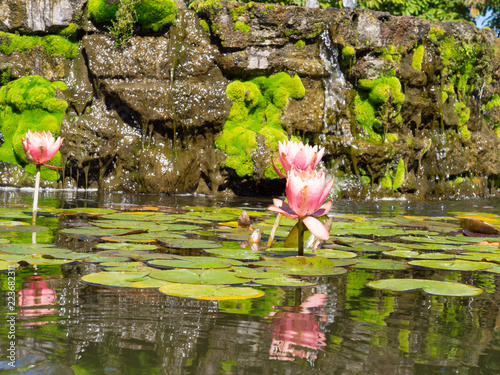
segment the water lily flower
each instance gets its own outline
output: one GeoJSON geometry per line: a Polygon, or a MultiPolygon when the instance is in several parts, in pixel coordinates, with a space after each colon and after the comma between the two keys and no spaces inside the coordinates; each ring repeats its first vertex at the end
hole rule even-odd
{"type": "Polygon", "coordinates": [[[316,217],[322,216],[328,213],[332,206],[331,200],[323,204],[333,185],[333,179],[326,183],[326,179],[323,170],[314,170],[310,167],[304,170],[294,167],[288,172],[288,176],[286,184],[286,194],[288,202],[277,199],[273,200],[274,205],[269,206],[267,209],[273,212],[280,213],[290,218],[301,220],[314,236],[325,241],[329,238],[329,233],[323,224],[316,217]]]}
{"type": "MultiPolygon", "coordinates": [[[[58,152],[64,138],[58,138],[56,141],[50,131],[45,132],[43,131],[38,131],[32,132],[29,129],[24,139],[21,135],[23,148],[28,162],[36,165],[37,170],[35,184],[35,188],[33,204],[32,224],[36,226],[36,221],[38,198],[38,194],[40,183],[40,167],[43,165],[52,169],[58,169],[62,168],[45,164],[58,152]]],[[[33,232],[33,241],[35,244],[36,236],[36,232],[33,232]]]]}
{"type": "Polygon", "coordinates": [[[56,141],[50,131],[45,132],[43,131],[38,131],[32,132],[29,129],[25,136],[26,138],[21,137],[24,150],[28,162],[37,165],[42,165],[54,169],[62,168],[45,164],[57,153],[64,139],[59,137],[56,141]]]}
{"type": "Polygon", "coordinates": [[[324,153],[324,148],[319,149],[318,145],[312,146],[303,144],[302,141],[298,142],[292,141],[287,141],[283,142],[278,142],[279,155],[283,169],[286,173],[282,173],[273,161],[273,164],[276,171],[281,177],[287,177],[288,172],[291,170],[292,166],[296,166],[303,170],[307,169],[308,167],[315,168],[321,160],[324,153]]]}

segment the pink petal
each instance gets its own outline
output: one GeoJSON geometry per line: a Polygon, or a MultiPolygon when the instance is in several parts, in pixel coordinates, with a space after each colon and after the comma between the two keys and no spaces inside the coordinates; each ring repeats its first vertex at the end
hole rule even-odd
{"type": "Polygon", "coordinates": [[[293,211],[289,210],[285,210],[279,207],[277,207],[273,205],[272,205],[267,208],[268,210],[273,212],[282,214],[292,219],[296,219],[298,218],[297,215],[294,214],[293,211]]]}
{"type": "Polygon", "coordinates": [[[324,204],[314,213],[311,215],[317,217],[322,216],[328,213],[330,210],[333,204],[332,199],[324,204]]]}
{"type": "Polygon", "coordinates": [[[311,233],[319,239],[324,240],[330,239],[329,238],[329,233],[323,224],[317,219],[311,216],[302,219],[304,223],[311,233]]]}

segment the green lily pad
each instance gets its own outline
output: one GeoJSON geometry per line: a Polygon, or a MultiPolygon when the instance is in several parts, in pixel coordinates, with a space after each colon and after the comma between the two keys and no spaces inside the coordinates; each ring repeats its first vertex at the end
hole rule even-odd
{"type": "Polygon", "coordinates": [[[5,272],[14,271],[18,269],[19,269],[19,265],[14,262],[10,261],[0,260],[0,272],[5,272]]]}
{"type": "Polygon", "coordinates": [[[106,271],[111,272],[109,271],[116,272],[120,271],[123,272],[149,272],[153,270],[153,268],[149,267],[142,262],[103,262],[98,265],[106,271]]]}
{"type": "Polygon", "coordinates": [[[251,265],[272,268],[277,268],[283,271],[283,273],[290,275],[303,276],[333,276],[342,274],[347,271],[343,268],[335,267],[333,261],[324,257],[318,256],[297,256],[293,257],[288,257],[276,259],[270,259],[253,263],[251,265]]]}
{"type": "Polygon", "coordinates": [[[13,225],[15,226],[4,227],[0,227],[0,231],[7,231],[24,232],[28,232],[32,233],[34,232],[38,233],[50,231],[50,228],[44,226],[30,225],[13,225]]]}
{"type": "Polygon", "coordinates": [[[70,258],[68,259],[62,258],[44,257],[43,255],[13,254],[0,254],[0,260],[11,262],[25,262],[31,265],[37,265],[42,266],[67,264],[77,262],[78,260],[70,258]]]}
{"type": "MultiPolygon", "coordinates": [[[[345,259],[354,258],[358,256],[358,254],[354,252],[346,251],[331,249],[319,249],[314,253],[318,256],[320,256],[331,259],[345,259]]],[[[306,254],[310,252],[306,251],[306,254]]]]}
{"type": "Polygon", "coordinates": [[[458,255],[457,254],[457,259],[476,261],[489,262],[500,262],[500,253],[484,253],[468,252],[466,253],[462,253],[458,255]]]}
{"type": "Polygon", "coordinates": [[[143,251],[149,251],[156,250],[158,246],[149,244],[123,243],[117,242],[108,243],[110,242],[106,242],[104,243],[100,243],[95,246],[96,249],[105,249],[120,250],[143,251]]]}
{"type": "Polygon", "coordinates": [[[350,267],[355,269],[376,270],[385,270],[390,271],[403,270],[408,268],[407,264],[405,263],[384,259],[357,259],[355,264],[350,267]]]}
{"type": "Polygon", "coordinates": [[[235,300],[257,298],[264,296],[265,292],[249,287],[228,287],[224,285],[210,285],[188,284],[171,284],[160,287],[159,291],[164,294],[172,296],[208,300],[228,300],[237,299],[235,300]]]}
{"type": "Polygon", "coordinates": [[[148,276],[148,272],[108,272],[101,272],[88,274],[82,277],[80,280],[85,283],[91,285],[110,287],[137,288],[159,288],[167,283],[162,280],[154,279],[148,276]]]}
{"type": "Polygon", "coordinates": [[[216,242],[210,240],[196,239],[184,238],[178,239],[174,239],[158,238],[164,245],[171,248],[180,249],[209,249],[218,248],[222,246],[222,245],[216,242]]]}
{"type": "Polygon", "coordinates": [[[115,213],[118,211],[108,208],[86,207],[79,207],[75,208],[68,209],[50,208],[44,208],[44,211],[66,215],[70,215],[83,214],[91,216],[99,215],[103,215],[108,214],[115,213]]]}
{"type": "Polygon", "coordinates": [[[186,257],[182,259],[177,259],[167,260],[169,259],[147,261],[148,265],[159,268],[177,268],[200,269],[209,269],[228,268],[234,265],[230,262],[226,262],[223,260],[211,257],[190,257],[190,259],[186,257]]]}
{"type": "Polygon", "coordinates": [[[280,276],[271,278],[266,278],[256,279],[251,282],[263,286],[269,286],[290,287],[309,287],[316,286],[317,283],[310,281],[302,280],[291,277],[284,275],[280,276]]]}
{"type": "Polygon", "coordinates": [[[260,253],[250,249],[230,249],[222,248],[220,249],[214,249],[206,250],[206,253],[214,255],[221,258],[233,259],[245,261],[246,260],[260,260],[260,253]]]}
{"type": "Polygon", "coordinates": [[[406,291],[421,290],[426,293],[431,295],[452,296],[464,297],[469,296],[475,296],[481,294],[482,290],[476,287],[464,284],[453,282],[418,279],[386,279],[382,280],[372,281],[366,284],[367,286],[375,289],[388,290],[396,292],[401,291],[406,291]]]}
{"type": "Polygon", "coordinates": [[[232,285],[245,283],[247,280],[236,276],[235,273],[227,269],[207,269],[203,270],[195,269],[175,269],[171,270],[155,270],[150,273],[150,277],[170,282],[193,284],[211,284],[209,285],[225,284],[232,285]]]}
{"type": "Polygon", "coordinates": [[[0,245],[0,252],[12,254],[16,254],[23,255],[21,254],[30,255],[50,255],[70,253],[71,250],[55,247],[50,244],[38,244],[16,243],[12,243],[8,244],[0,245]]]}
{"type": "Polygon", "coordinates": [[[477,262],[461,260],[444,261],[430,260],[419,260],[415,261],[412,261],[407,264],[417,267],[436,269],[444,270],[457,271],[477,271],[486,270],[494,265],[493,263],[481,262],[477,262]]]}
{"type": "Polygon", "coordinates": [[[429,259],[442,260],[446,259],[450,260],[451,259],[455,259],[456,256],[452,254],[429,252],[420,253],[420,252],[412,250],[391,250],[389,251],[383,252],[383,255],[394,257],[410,259],[429,259]]]}

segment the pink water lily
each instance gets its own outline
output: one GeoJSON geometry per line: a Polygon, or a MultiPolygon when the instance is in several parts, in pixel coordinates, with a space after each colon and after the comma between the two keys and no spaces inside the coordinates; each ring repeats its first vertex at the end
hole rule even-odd
{"type": "Polygon", "coordinates": [[[309,167],[313,169],[318,165],[324,153],[324,148],[319,149],[318,145],[312,146],[303,144],[302,141],[298,142],[292,141],[287,141],[283,142],[278,142],[279,156],[285,173],[282,173],[277,166],[273,163],[276,171],[281,177],[285,177],[294,165],[298,167],[303,171],[309,167]]]}
{"type": "Polygon", "coordinates": [[[329,237],[329,233],[323,224],[316,217],[324,215],[328,213],[332,206],[331,200],[323,204],[333,185],[333,179],[326,183],[326,178],[323,170],[316,171],[309,167],[305,170],[301,170],[296,167],[292,167],[288,173],[286,185],[286,194],[288,202],[277,199],[273,200],[274,205],[269,206],[267,209],[273,212],[280,213],[290,218],[302,220],[305,225],[313,235],[322,240],[327,240],[329,237]]]}
{"type": "Polygon", "coordinates": [[[29,129],[25,136],[26,138],[21,137],[24,150],[28,162],[37,165],[42,165],[54,169],[62,168],[45,164],[58,152],[64,138],[58,138],[56,141],[50,131],[45,132],[38,131],[32,132],[29,129]]]}

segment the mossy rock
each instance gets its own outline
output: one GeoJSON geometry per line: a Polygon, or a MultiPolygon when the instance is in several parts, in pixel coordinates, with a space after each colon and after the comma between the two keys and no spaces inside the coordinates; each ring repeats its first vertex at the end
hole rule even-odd
{"type": "MultiPolygon", "coordinates": [[[[217,148],[225,152],[228,156],[223,166],[234,169],[239,177],[252,176],[254,172],[254,153],[259,145],[258,137],[264,140],[264,146],[269,155],[273,154],[278,149],[278,142],[287,139],[287,134],[282,127],[281,117],[282,113],[286,108],[290,99],[301,99],[305,93],[304,87],[298,75],[292,77],[286,71],[268,77],[260,76],[248,81],[234,81],[227,86],[226,93],[233,102],[232,107],[224,125],[223,130],[215,142],[217,148]]],[[[264,172],[266,178],[275,179],[279,177],[274,170],[270,160],[264,172]]]]}
{"type": "Polygon", "coordinates": [[[56,35],[49,35],[41,37],[39,36],[26,36],[8,33],[4,32],[0,32],[0,52],[6,55],[10,55],[15,51],[27,51],[37,47],[44,49],[49,54],[52,56],[62,56],[68,59],[75,59],[78,52],[78,44],[69,40],[62,36],[56,35]]]}
{"type": "MultiPolygon", "coordinates": [[[[27,76],[15,80],[0,88],[0,130],[4,138],[4,142],[0,147],[0,160],[25,167],[28,172],[33,174],[37,171],[34,165],[30,165],[26,159],[21,137],[24,137],[28,130],[35,131],[50,131],[56,138],[59,133],[61,125],[67,106],[66,101],[54,98],[57,89],[64,90],[67,86],[62,82],[52,82],[39,76],[27,76]]],[[[52,181],[59,179],[59,173],[46,167],[42,167],[42,178],[52,181]]],[[[46,164],[57,166],[61,164],[61,157],[59,152],[46,164]]]]}

